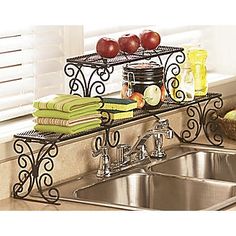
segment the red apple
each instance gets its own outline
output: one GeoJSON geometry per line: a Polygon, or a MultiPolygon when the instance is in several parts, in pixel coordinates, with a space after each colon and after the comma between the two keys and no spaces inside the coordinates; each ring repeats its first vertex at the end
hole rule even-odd
{"type": "Polygon", "coordinates": [[[137,50],[140,46],[140,40],[138,36],[134,34],[125,34],[121,36],[118,40],[119,46],[120,46],[120,50],[129,54],[131,54],[137,51],[137,50]]]}
{"type": "Polygon", "coordinates": [[[96,50],[98,54],[102,57],[107,58],[112,58],[116,57],[119,51],[119,45],[117,41],[113,39],[104,37],[100,39],[99,39],[96,46],[96,50]]]}
{"type": "Polygon", "coordinates": [[[144,98],[142,94],[137,92],[133,92],[135,93],[131,93],[133,94],[128,98],[135,101],[137,101],[137,108],[141,108],[144,107],[145,103],[145,102],[144,98]]]}
{"type": "Polygon", "coordinates": [[[159,34],[160,33],[155,32],[151,30],[144,30],[140,35],[141,46],[145,49],[148,50],[152,50],[154,49],[160,44],[161,38],[159,34]]]}

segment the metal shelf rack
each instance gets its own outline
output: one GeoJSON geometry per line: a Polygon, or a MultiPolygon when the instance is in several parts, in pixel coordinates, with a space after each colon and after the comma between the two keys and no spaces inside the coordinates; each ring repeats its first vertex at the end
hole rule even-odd
{"type": "Polygon", "coordinates": [[[107,59],[102,58],[98,54],[94,53],[71,58],[67,59],[67,63],[64,68],[65,74],[70,78],[69,85],[70,90],[70,94],[75,94],[79,95],[83,97],[90,97],[95,95],[101,95],[105,93],[106,88],[105,83],[110,79],[115,67],[121,65],[137,61],[144,60],[155,60],[156,62],[164,67],[164,79],[165,89],[168,96],[172,101],[176,103],[182,103],[185,99],[185,94],[180,90],[176,89],[175,94],[177,98],[178,96],[178,101],[174,99],[171,93],[171,88],[173,88],[173,84],[178,85],[178,81],[176,77],[180,72],[180,68],[179,64],[183,63],[185,60],[185,55],[183,52],[184,49],[179,47],[161,46],[154,50],[146,50],[140,49],[135,53],[130,55],[123,53],[119,53],[115,58],[107,59]]]}
{"type": "MultiPolygon", "coordinates": [[[[103,59],[95,53],[67,59],[67,62],[64,69],[66,75],[70,78],[69,82],[70,94],[76,94],[82,96],[91,96],[94,89],[101,96],[105,91],[105,87],[104,82],[109,80],[115,66],[135,61],[156,59],[158,63],[164,66],[164,82],[168,98],[160,108],[155,110],[134,110],[134,118],[125,119],[117,121],[105,121],[101,127],[76,134],[70,135],[53,133],[39,132],[32,130],[21,133],[15,135],[14,149],[18,156],[18,164],[21,169],[18,175],[19,181],[13,187],[13,197],[20,199],[24,199],[29,200],[28,197],[35,185],[44,202],[54,204],[58,204],[59,196],[59,191],[53,187],[53,179],[50,173],[54,167],[54,160],[58,153],[58,143],[68,140],[77,140],[82,137],[99,132],[104,132],[104,137],[98,136],[95,141],[95,148],[98,149],[103,144],[107,145],[112,148],[116,147],[119,143],[120,139],[119,127],[125,124],[144,118],[153,116],[157,119],[159,119],[158,115],[170,111],[186,107],[187,111],[188,120],[186,124],[186,129],[179,134],[175,133],[180,141],[190,143],[196,141],[202,131],[203,131],[208,141],[213,145],[220,146],[223,142],[223,138],[220,133],[216,122],[217,116],[217,110],[223,106],[223,102],[219,93],[209,93],[204,97],[196,97],[192,102],[184,102],[184,95],[181,100],[176,101],[171,97],[170,88],[180,71],[179,64],[184,62],[185,58],[183,48],[160,46],[155,50],[151,51],[139,50],[134,54],[128,55],[120,53],[116,58],[110,59],[103,59]],[[36,153],[33,152],[32,144],[41,144],[40,150],[36,153]],[[91,72],[90,76],[86,78],[83,69],[88,68],[91,72]],[[109,131],[114,128],[118,129],[113,132],[109,131]],[[43,190],[46,186],[46,191],[43,190]]],[[[177,94],[181,95],[182,93],[179,89],[177,94]]]]}

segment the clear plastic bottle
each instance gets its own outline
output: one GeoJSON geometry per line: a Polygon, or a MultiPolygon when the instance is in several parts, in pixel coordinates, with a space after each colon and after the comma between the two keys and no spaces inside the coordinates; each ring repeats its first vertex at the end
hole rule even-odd
{"type": "MultiPolygon", "coordinates": [[[[192,101],[194,98],[194,77],[189,63],[186,61],[180,68],[180,73],[177,77],[179,84],[178,88],[175,91],[175,100],[178,101],[182,101],[183,99],[183,98],[179,98],[177,97],[178,93],[178,90],[182,91],[184,93],[184,97],[184,101],[192,101]]],[[[180,93],[179,95],[181,95],[180,93]]]]}
{"type": "Polygon", "coordinates": [[[190,51],[189,49],[188,56],[189,60],[194,77],[195,96],[204,96],[207,94],[208,90],[207,74],[206,67],[207,51],[203,49],[191,49],[190,51]]]}
{"type": "MultiPolygon", "coordinates": [[[[189,47],[185,45],[184,50],[185,57],[185,61],[184,63],[179,65],[180,67],[180,71],[179,76],[178,74],[176,78],[178,81],[178,87],[173,89],[172,95],[175,101],[192,101],[194,98],[194,91],[195,93],[194,84],[194,77],[191,68],[188,58],[188,53],[189,47]],[[184,95],[184,100],[183,97],[183,93],[184,95]]],[[[173,84],[177,85],[177,81],[173,84]]]]}

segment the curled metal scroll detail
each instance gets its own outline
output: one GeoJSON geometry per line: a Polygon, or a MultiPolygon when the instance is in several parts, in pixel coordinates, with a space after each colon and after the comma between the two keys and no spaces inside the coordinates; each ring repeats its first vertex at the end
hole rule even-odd
{"type": "Polygon", "coordinates": [[[217,121],[218,116],[217,111],[218,110],[223,106],[223,102],[221,98],[217,97],[218,98],[210,99],[202,106],[198,103],[196,106],[189,106],[187,109],[187,114],[189,118],[187,122],[187,128],[181,132],[181,138],[183,142],[191,143],[197,139],[202,131],[204,132],[205,136],[209,142],[213,145],[218,146],[222,145],[223,141],[223,137],[220,131],[217,121]]]}
{"type": "Polygon", "coordinates": [[[182,52],[174,53],[170,54],[167,58],[163,66],[164,66],[164,81],[166,92],[168,96],[171,100],[172,101],[176,103],[180,103],[184,102],[185,98],[185,94],[182,90],[178,89],[179,87],[179,81],[177,78],[180,72],[180,68],[179,64],[182,64],[185,60],[185,56],[184,52],[180,51],[182,52]]]}
{"type": "Polygon", "coordinates": [[[66,75],[70,78],[69,84],[70,94],[79,95],[79,96],[83,96],[85,95],[86,87],[86,81],[85,76],[82,70],[82,67],[72,63],[69,63],[64,67],[64,71],[66,75]],[[82,95],[78,92],[80,89],[80,87],[83,93],[82,95]],[[82,79],[79,79],[79,75],[80,77],[82,79]]]}
{"type": "Polygon", "coordinates": [[[120,140],[120,132],[117,130],[113,132],[110,131],[110,128],[106,128],[104,136],[106,137],[102,137],[100,136],[96,137],[95,142],[95,149],[98,150],[99,150],[101,146],[107,146],[113,148],[114,148],[119,144],[120,140]]]}
{"type": "Polygon", "coordinates": [[[209,100],[207,104],[206,105],[203,120],[204,121],[203,128],[205,135],[207,139],[210,143],[214,145],[219,146],[223,143],[223,136],[220,131],[219,125],[217,122],[218,115],[217,110],[218,110],[223,107],[223,101],[221,98],[217,98],[213,103],[213,107],[209,109],[207,109],[209,102],[209,100]]]}
{"type": "Polygon", "coordinates": [[[106,129],[106,141],[105,143],[109,145],[109,146],[113,148],[117,146],[119,144],[120,138],[120,132],[117,130],[113,132],[110,132],[110,129],[106,129]]]}
{"type": "Polygon", "coordinates": [[[187,122],[187,129],[183,130],[181,134],[182,139],[186,142],[191,142],[195,141],[198,137],[201,131],[202,127],[202,110],[200,105],[198,103],[197,106],[189,106],[187,109],[187,114],[189,118],[187,122]]]}
{"type": "Polygon", "coordinates": [[[114,70],[114,67],[104,67],[96,68],[92,69],[92,73],[91,70],[89,76],[85,75],[85,68],[82,67],[82,65],[78,65],[73,63],[67,63],[64,68],[64,71],[66,75],[70,78],[69,84],[70,94],[78,95],[84,97],[91,97],[93,91],[100,95],[104,94],[106,89],[104,82],[109,81],[110,77],[114,70]]]}
{"type": "Polygon", "coordinates": [[[53,179],[50,173],[53,170],[54,166],[53,158],[57,157],[58,151],[58,146],[54,143],[47,143],[43,145],[37,154],[34,153],[31,147],[27,141],[22,139],[17,139],[14,143],[14,148],[15,152],[19,155],[18,160],[18,165],[22,170],[19,172],[18,177],[19,182],[13,186],[13,197],[22,199],[26,198],[31,192],[35,184],[40,194],[44,199],[48,203],[56,203],[59,199],[59,192],[56,188],[52,187],[53,183],[53,179]],[[43,190],[44,186],[47,189],[43,190]]]}

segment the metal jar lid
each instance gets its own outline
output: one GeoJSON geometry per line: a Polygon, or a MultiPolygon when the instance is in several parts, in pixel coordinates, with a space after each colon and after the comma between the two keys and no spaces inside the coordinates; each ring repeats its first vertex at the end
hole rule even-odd
{"type": "Polygon", "coordinates": [[[163,73],[163,66],[162,66],[158,64],[153,62],[147,63],[148,62],[145,62],[141,63],[135,63],[125,64],[127,65],[123,66],[123,70],[126,72],[131,72],[139,74],[146,74],[153,75],[163,73]]]}
{"type": "Polygon", "coordinates": [[[135,80],[142,80],[157,81],[163,78],[163,72],[164,74],[163,66],[158,65],[157,63],[152,62],[146,63],[148,62],[142,63],[131,63],[124,66],[123,67],[123,78],[126,80],[128,80],[127,76],[131,74],[135,77],[135,80]]]}
{"type": "Polygon", "coordinates": [[[135,77],[135,81],[158,81],[163,79],[163,66],[158,65],[157,63],[151,62],[149,63],[133,63],[123,66],[123,76],[124,80],[130,80],[128,79],[131,75],[131,77],[135,77]]]}

